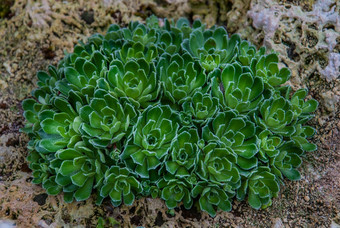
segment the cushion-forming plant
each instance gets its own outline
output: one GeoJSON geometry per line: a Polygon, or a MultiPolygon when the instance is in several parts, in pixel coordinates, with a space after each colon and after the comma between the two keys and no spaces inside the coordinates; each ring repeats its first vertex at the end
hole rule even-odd
{"type": "Polygon", "coordinates": [[[98,205],[105,199],[110,199],[114,207],[123,204],[131,205],[136,198],[143,196],[161,197],[171,210],[181,204],[188,209],[195,205],[215,217],[217,209],[229,211],[234,197],[240,200],[246,199],[254,209],[265,208],[272,204],[272,198],[278,195],[280,185],[285,177],[291,180],[300,180],[299,168],[305,151],[315,151],[317,146],[307,141],[316,131],[306,124],[319,104],[314,99],[306,100],[307,90],[301,89],[292,94],[291,87],[282,85],[290,78],[290,71],[286,68],[279,69],[277,53],[266,53],[264,46],[258,50],[252,45],[235,34],[230,37],[223,27],[206,28],[198,19],[191,25],[187,19],[181,18],[176,22],[165,19],[161,22],[155,16],[148,18],[147,23],[131,22],[125,29],[112,24],[105,35],[97,34],[90,37],[87,43],[80,43],[74,47],[74,52],[67,54],[57,67],[49,66],[48,72],[38,71],[38,88],[31,93],[33,97],[23,101],[24,115],[28,124],[21,130],[30,136],[28,161],[33,173],[33,183],[41,184],[48,194],[55,195],[63,192],[66,202],[86,200],[95,193],[98,205]]]}

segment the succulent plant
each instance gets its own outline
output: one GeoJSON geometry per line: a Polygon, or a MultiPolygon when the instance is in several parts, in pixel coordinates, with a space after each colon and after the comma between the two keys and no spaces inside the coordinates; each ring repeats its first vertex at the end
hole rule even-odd
{"type": "Polygon", "coordinates": [[[265,55],[266,50],[265,47],[261,47],[258,51],[255,46],[249,43],[249,41],[243,40],[239,42],[239,45],[237,59],[243,66],[250,66],[252,62],[253,60],[253,62],[260,57],[264,55],[265,55]]]}
{"type": "Polygon", "coordinates": [[[100,148],[104,148],[111,144],[115,143],[121,140],[127,132],[130,125],[130,121],[137,116],[136,112],[133,107],[130,103],[126,102],[119,101],[116,97],[110,94],[104,94],[107,93],[103,90],[96,90],[94,95],[96,96],[91,100],[89,105],[82,106],[79,110],[79,117],[74,118],[79,122],[79,128],[77,125],[76,129],[84,138],[88,139],[91,144],[95,147],[100,148]]]}
{"type": "Polygon", "coordinates": [[[121,155],[121,160],[123,160],[127,166],[129,168],[133,170],[142,178],[151,178],[157,173],[157,169],[162,165],[171,145],[172,140],[177,137],[177,133],[179,125],[176,121],[177,117],[176,113],[173,112],[169,106],[158,105],[153,107],[151,106],[142,113],[134,127],[133,131],[125,148],[121,155]]]}
{"type": "Polygon", "coordinates": [[[198,61],[193,58],[189,53],[186,53],[181,56],[178,54],[173,55],[165,54],[161,56],[157,66],[160,75],[160,79],[163,85],[164,97],[174,104],[177,103],[181,104],[191,96],[195,91],[203,86],[206,82],[206,76],[204,70],[201,66],[198,61]]]}
{"type": "Polygon", "coordinates": [[[276,98],[271,98],[264,101],[260,107],[260,115],[254,114],[254,118],[257,125],[261,127],[270,131],[275,134],[285,136],[289,136],[295,133],[296,129],[293,123],[294,114],[291,108],[291,103],[283,97],[276,98]]]}
{"type": "Polygon", "coordinates": [[[248,178],[243,180],[241,185],[237,192],[237,198],[242,201],[247,193],[248,197],[248,201],[251,206],[256,209],[262,208],[264,209],[272,205],[272,197],[276,197],[279,191],[279,184],[277,179],[275,175],[270,172],[270,168],[261,166],[257,168],[259,169],[252,171],[248,178]]]}
{"type": "Polygon", "coordinates": [[[283,179],[283,175],[284,176],[291,180],[299,180],[301,177],[299,171],[295,168],[297,168],[301,165],[302,161],[301,156],[302,156],[304,152],[302,148],[299,145],[292,141],[288,141],[290,142],[286,142],[281,146],[278,149],[279,154],[271,159],[270,164],[273,170],[273,173],[281,179],[283,179]]]}
{"type": "Polygon", "coordinates": [[[189,122],[192,122],[198,125],[204,125],[209,119],[213,118],[218,110],[220,105],[217,98],[213,97],[209,94],[208,93],[204,94],[200,91],[196,91],[193,95],[191,100],[185,101],[182,106],[183,112],[188,116],[191,121],[189,122]]]}
{"type": "Polygon", "coordinates": [[[127,168],[122,168],[118,166],[113,166],[105,172],[105,179],[103,185],[100,190],[100,195],[104,198],[108,196],[110,197],[111,201],[114,206],[119,206],[124,200],[124,204],[128,205],[132,205],[135,198],[135,194],[141,193],[142,189],[141,184],[137,181],[135,177],[131,175],[131,174],[127,168]]]}
{"type": "Polygon", "coordinates": [[[198,20],[191,23],[185,17],[175,21],[166,19],[160,24],[158,18],[151,16],[146,23],[132,22],[125,28],[115,25],[110,26],[106,34],[96,34],[90,37],[86,43],[81,42],[59,62],[58,67],[49,66],[47,72],[38,71],[38,88],[32,92],[32,97],[23,101],[24,116],[27,121],[23,130],[30,138],[28,145],[29,154],[27,159],[32,170],[33,183],[41,184],[49,195],[64,193],[65,202],[82,201],[96,194],[97,204],[101,204],[105,198],[109,198],[114,206],[123,204],[131,205],[136,198],[143,196],[163,199],[168,208],[172,209],[182,204],[188,209],[197,202],[200,209],[214,217],[219,209],[229,212],[234,195],[239,200],[247,199],[252,208],[258,209],[270,206],[284,178],[299,180],[301,176],[298,169],[301,164],[304,153],[316,150],[316,146],[307,140],[315,134],[315,130],[307,124],[318,105],[317,100],[306,100],[307,90],[301,88],[293,94],[289,85],[282,86],[291,76],[288,68],[279,68],[277,53],[268,53],[263,46],[259,50],[236,34],[229,37],[224,28],[215,26],[208,28],[198,20]]]}
{"type": "Polygon", "coordinates": [[[187,181],[179,179],[174,179],[166,180],[166,178],[164,178],[159,181],[157,185],[159,189],[162,189],[161,196],[162,199],[165,200],[166,206],[170,209],[172,209],[176,207],[178,203],[183,202],[183,204],[186,209],[190,209],[193,203],[193,202],[190,191],[192,189],[192,185],[187,182],[187,181]]]}
{"type": "Polygon", "coordinates": [[[264,80],[266,86],[269,87],[275,87],[279,86],[284,83],[289,79],[291,74],[288,68],[282,67],[284,68],[279,69],[278,64],[278,57],[276,53],[270,53],[272,54],[265,55],[263,54],[257,57],[258,58],[253,58],[250,67],[254,75],[260,77],[264,80]]]}
{"type": "Polygon", "coordinates": [[[126,97],[130,98],[130,102],[138,106],[147,107],[149,103],[155,100],[159,94],[160,88],[157,78],[154,66],[146,62],[145,59],[139,59],[136,61],[131,59],[123,65],[122,61],[115,60],[110,63],[110,69],[107,75],[108,81],[113,89],[115,97],[126,97]]]}
{"type": "Polygon", "coordinates": [[[49,166],[50,162],[53,158],[48,158],[51,156],[41,154],[34,150],[32,150],[27,158],[29,162],[29,168],[33,170],[32,174],[33,178],[32,183],[39,184],[43,182],[47,179],[48,179],[52,171],[51,171],[49,166]]]}
{"type": "Polygon", "coordinates": [[[147,196],[152,196],[150,197],[155,198],[159,197],[160,193],[160,189],[157,187],[156,183],[152,182],[148,179],[145,179],[141,182],[143,190],[142,195],[147,196]]]}
{"type": "Polygon", "coordinates": [[[233,192],[226,191],[225,189],[217,184],[201,181],[192,189],[192,196],[194,197],[198,197],[199,195],[199,204],[200,208],[202,211],[206,211],[210,216],[214,217],[216,214],[216,209],[220,209],[224,211],[230,211],[232,206],[231,205],[230,199],[234,195],[233,192]]]}
{"type": "Polygon", "coordinates": [[[261,132],[258,135],[258,147],[259,149],[258,156],[260,160],[266,163],[269,161],[269,158],[276,157],[279,153],[278,147],[281,145],[282,141],[282,137],[275,135],[274,135],[268,130],[263,130],[257,129],[261,132]]]}
{"type": "Polygon", "coordinates": [[[203,152],[199,160],[197,173],[203,180],[208,181],[215,183],[230,183],[235,185],[240,179],[240,175],[238,170],[235,165],[237,159],[235,154],[228,148],[221,148],[215,143],[211,143],[203,148],[203,152]]]}
{"type": "Polygon", "coordinates": [[[192,30],[188,39],[185,39],[183,45],[186,50],[190,52],[190,54],[200,59],[201,64],[207,71],[211,71],[221,66],[232,61],[236,56],[237,51],[240,38],[237,34],[232,36],[229,40],[226,30],[221,27],[216,28],[216,27],[204,31],[201,26],[192,30]]]}
{"type": "Polygon", "coordinates": [[[173,175],[179,178],[185,177],[190,175],[195,168],[195,166],[197,163],[198,157],[200,153],[200,148],[203,143],[199,138],[198,133],[196,129],[191,129],[187,130],[183,127],[178,134],[177,140],[173,140],[168,153],[168,157],[165,163],[166,170],[173,175]]]}
{"type": "Polygon", "coordinates": [[[243,117],[239,116],[233,111],[227,111],[223,112],[219,112],[216,116],[216,118],[210,120],[208,124],[204,126],[202,130],[203,138],[207,141],[212,141],[219,142],[222,146],[226,148],[236,155],[236,159],[235,161],[239,167],[245,170],[248,170],[257,166],[258,161],[255,155],[259,151],[256,144],[255,131],[255,124],[243,117]]]}
{"type": "Polygon", "coordinates": [[[252,110],[257,108],[258,104],[264,99],[263,93],[264,87],[262,79],[259,77],[254,76],[249,72],[242,72],[242,67],[237,63],[233,64],[227,64],[221,73],[220,77],[216,76],[212,79],[212,91],[215,96],[219,98],[221,103],[230,108],[236,110],[241,113],[252,111],[252,110]]]}

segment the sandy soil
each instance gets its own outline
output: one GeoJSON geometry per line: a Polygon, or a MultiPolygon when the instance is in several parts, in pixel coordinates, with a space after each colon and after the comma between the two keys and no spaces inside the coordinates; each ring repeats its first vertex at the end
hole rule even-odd
{"type": "Polygon", "coordinates": [[[133,227],[139,226],[150,227],[331,227],[339,227],[340,221],[340,108],[340,86],[339,69],[334,68],[335,78],[327,69],[332,70],[332,57],[340,52],[340,2],[325,1],[329,7],[324,9],[316,7],[319,2],[299,0],[277,2],[273,1],[227,0],[212,1],[190,0],[137,0],[68,1],[50,0],[15,0],[9,10],[0,17],[0,228],[5,222],[20,227],[95,227],[101,216],[110,226],[133,227]],[[308,88],[311,96],[321,102],[315,119],[309,122],[319,131],[312,141],[318,145],[318,150],[307,154],[301,168],[302,180],[297,182],[286,181],[282,187],[278,198],[274,199],[273,206],[265,210],[253,210],[245,203],[235,201],[232,212],[219,212],[215,218],[211,218],[205,213],[198,213],[195,208],[188,211],[181,207],[169,212],[162,200],[143,198],[135,201],[134,206],[114,208],[108,201],[98,207],[91,199],[85,202],[67,204],[62,201],[62,196],[48,196],[41,187],[31,183],[31,173],[25,159],[27,155],[26,145],[28,141],[28,137],[18,131],[25,124],[22,115],[21,101],[29,96],[37,81],[35,74],[40,69],[46,69],[49,64],[56,65],[64,55],[64,50],[71,52],[74,44],[79,40],[86,41],[86,37],[96,32],[103,33],[111,22],[125,25],[131,20],[143,20],[151,13],[161,17],[177,18],[183,15],[191,19],[200,18],[209,25],[217,24],[225,26],[230,33],[238,33],[258,46],[266,45],[278,52],[283,63],[292,69],[292,78],[290,83],[295,89],[303,87],[308,88]]]}

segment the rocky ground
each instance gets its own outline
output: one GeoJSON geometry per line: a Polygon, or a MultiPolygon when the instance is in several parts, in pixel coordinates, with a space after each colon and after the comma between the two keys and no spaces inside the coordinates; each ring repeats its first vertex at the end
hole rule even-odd
{"type": "Polygon", "coordinates": [[[138,226],[151,227],[320,227],[339,227],[340,219],[340,76],[340,2],[335,0],[293,0],[281,1],[267,0],[263,1],[249,0],[118,0],[69,1],[51,0],[5,0],[0,2],[0,228],[6,224],[19,227],[95,227],[100,220],[109,226],[134,227],[138,226]],[[316,113],[316,118],[309,123],[318,130],[312,141],[318,145],[318,151],[307,154],[301,168],[302,180],[297,182],[286,181],[280,192],[279,197],[273,200],[273,205],[267,209],[256,211],[243,202],[235,201],[232,212],[219,212],[215,218],[211,218],[205,213],[198,213],[195,208],[188,211],[181,207],[169,212],[162,200],[145,198],[136,200],[131,207],[122,206],[115,209],[108,201],[97,207],[91,199],[84,202],[68,204],[64,203],[61,196],[47,196],[41,187],[31,183],[31,173],[26,162],[28,137],[18,131],[25,124],[22,115],[21,101],[29,96],[37,81],[35,74],[40,69],[46,69],[49,64],[56,64],[64,55],[64,51],[71,52],[74,44],[79,40],[86,41],[86,37],[96,32],[103,33],[111,23],[125,25],[131,20],[143,20],[152,13],[160,17],[176,18],[183,16],[193,19],[200,18],[210,26],[216,24],[225,26],[230,34],[238,33],[259,47],[264,45],[278,52],[282,63],[292,70],[291,84],[295,90],[302,87],[309,89],[310,96],[318,100],[320,105],[316,113]]]}

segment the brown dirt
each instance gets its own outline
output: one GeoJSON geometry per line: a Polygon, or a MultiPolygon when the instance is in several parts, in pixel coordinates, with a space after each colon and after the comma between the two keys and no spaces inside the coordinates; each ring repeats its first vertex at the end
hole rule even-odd
{"type": "MultiPolygon", "coordinates": [[[[325,227],[340,225],[340,120],[340,83],[339,78],[328,82],[320,74],[319,60],[331,51],[316,51],[312,63],[303,62],[308,52],[311,41],[301,42],[302,37],[296,39],[288,34],[302,24],[295,22],[303,19],[287,20],[281,23],[278,29],[278,37],[266,38],[273,49],[280,53],[280,58],[293,70],[293,79],[291,83],[294,88],[307,87],[311,96],[319,101],[320,105],[315,119],[310,122],[319,132],[312,140],[318,145],[318,151],[307,154],[301,168],[302,180],[297,182],[286,181],[280,192],[279,197],[273,200],[273,205],[265,210],[254,210],[245,203],[235,201],[232,212],[219,212],[215,218],[211,218],[205,213],[198,213],[195,208],[188,211],[182,208],[168,211],[164,203],[158,199],[143,198],[135,201],[132,207],[121,206],[115,209],[108,201],[97,207],[91,199],[84,202],[67,204],[62,201],[62,196],[47,196],[41,187],[31,183],[31,173],[25,159],[27,155],[26,144],[29,138],[18,131],[24,123],[20,101],[29,96],[37,81],[35,75],[37,70],[47,68],[48,64],[56,64],[64,55],[64,50],[71,52],[74,44],[79,40],[85,40],[87,36],[96,32],[103,33],[110,23],[118,23],[123,26],[131,20],[143,20],[151,14],[173,18],[185,16],[191,19],[200,18],[209,25],[217,23],[226,27],[230,33],[237,32],[259,46],[263,44],[265,32],[252,26],[252,20],[246,12],[258,3],[248,0],[238,1],[166,0],[115,1],[111,0],[95,1],[78,1],[38,0],[16,0],[9,13],[11,17],[0,19],[0,227],[2,220],[8,220],[18,227],[72,227],[78,225],[85,227],[95,227],[100,216],[113,223],[119,223],[121,227],[134,227],[138,226],[151,227],[325,227]],[[300,48],[292,61],[290,54],[292,46],[300,48]],[[287,34],[291,38],[288,47],[280,44],[287,34]]],[[[313,9],[313,1],[283,1],[278,3],[269,1],[273,6],[300,7],[304,13],[313,9]]],[[[324,28],[314,28],[317,32],[324,28]]]]}

